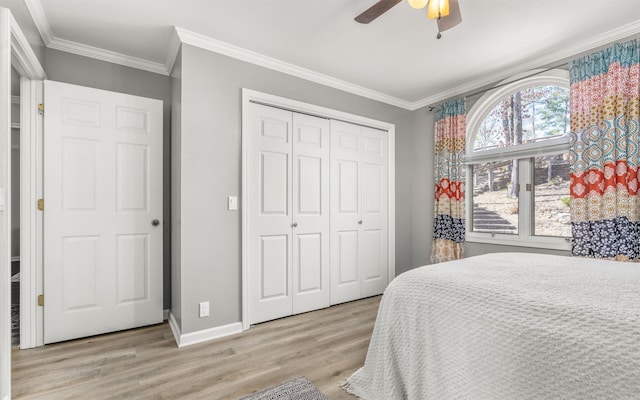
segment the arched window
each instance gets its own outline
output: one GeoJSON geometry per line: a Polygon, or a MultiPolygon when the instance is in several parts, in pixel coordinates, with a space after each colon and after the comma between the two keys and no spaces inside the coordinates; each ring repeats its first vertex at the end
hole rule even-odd
{"type": "Polygon", "coordinates": [[[469,111],[467,117],[467,241],[562,249],[568,249],[571,232],[569,205],[569,164],[568,160],[569,138],[569,76],[567,70],[551,70],[521,79],[514,77],[512,81],[484,94],[469,111]]]}

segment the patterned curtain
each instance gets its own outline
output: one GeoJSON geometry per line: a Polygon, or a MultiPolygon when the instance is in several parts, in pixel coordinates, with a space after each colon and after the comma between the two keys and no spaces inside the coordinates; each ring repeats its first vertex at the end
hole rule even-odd
{"type": "Polygon", "coordinates": [[[572,62],[570,69],[571,84],[570,93],[571,133],[572,137],[570,198],[573,243],[572,254],[576,256],[622,260],[640,260],[640,198],[638,194],[638,165],[640,145],[639,119],[640,73],[640,38],[613,46],[572,62]]]}
{"type": "Polygon", "coordinates": [[[464,200],[465,186],[465,167],[462,163],[462,156],[465,152],[466,130],[466,100],[462,98],[445,102],[436,107],[435,136],[434,174],[435,188],[434,221],[434,233],[432,247],[431,262],[436,263],[458,259],[463,257],[463,253],[465,234],[465,205],[464,200]]]}

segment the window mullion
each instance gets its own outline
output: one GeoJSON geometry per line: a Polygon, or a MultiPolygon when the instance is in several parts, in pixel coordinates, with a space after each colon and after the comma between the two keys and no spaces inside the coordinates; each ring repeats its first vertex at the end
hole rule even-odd
{"type": "Polygon", "coordinates": [[[529,239],[532,235],[533,208],[532,199],[532,183],[531,179],[532,175],[532,164],[529,158],[524,159],[519,159],[519,174],[520,190],[518,194],[518,198],[519,216],[518,220],[519,224],[519,236],[524,239],[529,239]]]}

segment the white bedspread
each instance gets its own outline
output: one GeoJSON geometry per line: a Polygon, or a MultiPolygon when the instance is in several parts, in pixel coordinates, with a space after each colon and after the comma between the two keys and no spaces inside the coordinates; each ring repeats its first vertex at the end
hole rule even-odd
{"type": "Polygon", "coordinates": [[[348,392],[367,400],[415,399],[419,400],[476,399],[488,400],[553,399],[640,399],[640,264],[534,254],[498,253],[419,268],[400,275],[388,287],[384,293],[364,366],[351,376],[344,385],[348,392]]]}

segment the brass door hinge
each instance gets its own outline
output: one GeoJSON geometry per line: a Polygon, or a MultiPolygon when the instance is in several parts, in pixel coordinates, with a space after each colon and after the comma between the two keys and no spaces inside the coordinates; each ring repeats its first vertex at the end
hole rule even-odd
{"type": "Polygon", "coordinates": [[[44,112],[44,104],[42,103],[38,103],[37,108],[38,111],[41,116],[44,112]]]}
{"type": "Polygon", "coordinates": [[[37,301],[38,306],[43,307],[44,305],[44,295],[42,294],[38,296],[37,301]]]}
{"type": "Polygon", "coordinates": [[[531,192],[532,188],[532,187],[531,183],[527,183],[526,186],[526,191],[531,192]]]}
{"type": "Polygon", "coordinates": [[[37,202],[37,209],[40,211],[44,211],[44,200],[42,199],[38,199],[37,202]]]}

